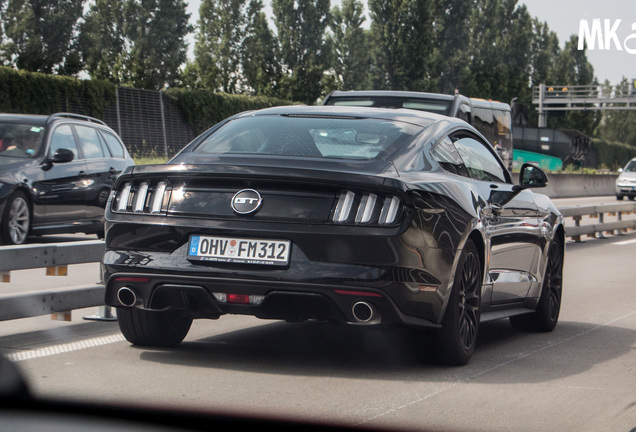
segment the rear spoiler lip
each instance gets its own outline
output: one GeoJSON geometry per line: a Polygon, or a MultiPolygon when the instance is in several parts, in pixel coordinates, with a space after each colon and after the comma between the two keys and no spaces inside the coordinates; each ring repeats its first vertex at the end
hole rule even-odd
{"type": "Polygon", "coordinates": [[[123,182],[136,178],[179,178],[184,179],[202,176],[223,179],[243,179],[247,177],[251,180],[276,180],[301,184],[321,184],[331,186],[338,185],[343,189],[359,187],[361,188],[404,190],[396,169],[390,162],[382,161],[377,161],[370,163],[327,163],[312,167],[300,166],[284,166],[283,163],[265,165],[247,164],[229,164],[219,161],[215,163],[197,164],[181,164],[139,165],[128,168],[119,176],[115,185],[114,190],[123,182]]]}

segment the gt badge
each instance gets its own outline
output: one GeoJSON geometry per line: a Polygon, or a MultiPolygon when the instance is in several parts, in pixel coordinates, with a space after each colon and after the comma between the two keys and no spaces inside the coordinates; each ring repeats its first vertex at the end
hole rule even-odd
{"type": "Polygon", "coordinates": [[[256,191],[252,189],[245,189],[236,193],[233,197],[231,203],[232,208],[236,213],[241,214],[249,214],[254,213],[260,209],[262,202],[262,198],[260,194],[256,191]]]}

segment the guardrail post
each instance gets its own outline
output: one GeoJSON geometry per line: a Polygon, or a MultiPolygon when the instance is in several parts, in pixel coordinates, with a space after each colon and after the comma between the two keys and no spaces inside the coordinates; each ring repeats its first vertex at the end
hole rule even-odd
{"type": "MultiPolygon", "coordinates": [[[[620,236],[625,235],[624,229],[620,229],[620,228],[616,230],[615,230],[614,234],[620,236]]],[[[622,220],[622,211],[618,211],[617,214],[617,219],[620,223],[622,220]]]]}
{"type": "Polygon", "coordinates": [[[100,306],[97,313],[95,315],[85,316],[83,318],[84,320],[101,321],[115,321],[118,319],[113,315],[111,306],[100,306]]]}
{"type": "MultiPolygon", "coordinates": [[[[112,307],[104,305],[99,307],[97,314],[83,317],[84,320],[103,321],[115,321],[117,320],[116,316],[112,314],[112,307]]],[[[103,286],[103,263],[100,263],[99,278],[98,284],[103,286]]]]}
{"type": "MultiPolygon", "coordinates": [[[[601,227],[601,230],[595,233],[595,238],[600,239],[604,239],[606,238],[601,227]]],[[[598,215],[599,220],[599,224],[602,226],[604,223],[604,213],[602,212],[601,211],[598,215]]]]}
{"type": "MultiPolygon", "coordinates": [[[[575,227],[580,227],[580,224],[582,216],[573,216],[573,219],[575,223],[575,227]]],[[[572,239],[576,242],[581,242],[581,237],[580,235],[577,235],[572,237],[572,239]]]]}

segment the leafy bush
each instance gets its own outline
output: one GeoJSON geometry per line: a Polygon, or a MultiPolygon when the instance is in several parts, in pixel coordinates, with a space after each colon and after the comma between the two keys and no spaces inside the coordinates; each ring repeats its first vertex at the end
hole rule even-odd
{"type": "Polygon", "coordinates": [[[0,67],[0,112],[40,114],[48,115],[56,112],[73,112],[91,116],[102,119],[108,105],[115,103],[116,99],[116,87],[109,82],[96,80],[81,80],[69,77],[21,71],[6,67],[0,67]]]}
{"type": "Polygon", "coordinates": [[[274,106],[289,105],[293,102],[267,97],[253,96],[219,93],[209,90],[170,89],[163,93],[165,97],[171,99],[181,110],[185,120],[193,129],[196,135],[200,134],[215,124],[224,119],[240,112],[260,109],[274,106]]]}
{"type": "Polygon", "coordinates": [[[593,139],[591,142],[591,148],[595,150],[597,154],[597,166],[604,166],[609,168],[614,171],[624,166],[628,161],[636,156],[636,147],[621,143],[609,142],[599,139],[593,139]]]}

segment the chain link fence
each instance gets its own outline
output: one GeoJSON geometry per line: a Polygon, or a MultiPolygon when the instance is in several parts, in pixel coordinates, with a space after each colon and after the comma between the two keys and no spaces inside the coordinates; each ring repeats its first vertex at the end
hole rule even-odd
{"type": "MultiPolygon", "coordinates": [[[[102,120],[118,133],[133,156],[150,157],[163,157],[168,158],[173,156],[195,137],[194,131],[184,120],[178,107],[168,99],[164,98],[162,92],[158,91],[119,87],[116,92],[116,102],[107,107],[102,120]]],[[[63,93],[60,97],[65,111],[80,114],[86,114],[86,101],[76,97],[69,98],[63,93]]]]}

